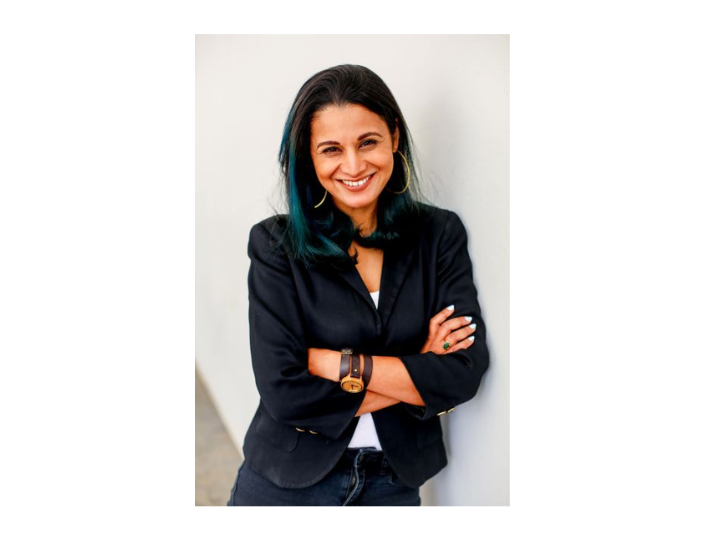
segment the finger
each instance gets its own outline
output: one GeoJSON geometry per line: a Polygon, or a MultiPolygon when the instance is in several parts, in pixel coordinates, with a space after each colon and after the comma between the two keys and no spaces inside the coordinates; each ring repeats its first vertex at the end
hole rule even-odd
{"type": "Polygon", "coordinates": [[[453,335],[442,338],[437,339],[435,342],[434,352],[441,354],[445,354],[452,351],[456,346],[467,338],[463,338],[453,335]],[[445,348],[446,343],[449,347],[445,348]]]}
{"type": "Polygon", "coordinates": [[[476,325],[475,323],[468,325],[459,328],[455,330],[448,335],[448,338],[452,338],[453,341],[456,342],[469,337],[470,336],[475,333],[476,329],[476,325]]]}
{"type": "Polygon", "coordinates": [[[462,327],[469,325],[472,321],[472,317],[468,316],[460,316],[446,321],[440,325],[439,330],[441,332],[440,336],[448,335],[455,330],[462,327]]]}
{"type": "Polygon", "coordinates": [[[442,323],[450,316],[454,313],[454,305],[451,305],[441,311],[430,319],[429,327],[436,328],[442,323]]]}
{"type": "Polygon", "coordinates": [[[474,335],[469,338],[465,338],[461,340],[451,347],[451,348],[443,352],[450,353],[469,348],[473,345],[475,340],[474,335]]]}

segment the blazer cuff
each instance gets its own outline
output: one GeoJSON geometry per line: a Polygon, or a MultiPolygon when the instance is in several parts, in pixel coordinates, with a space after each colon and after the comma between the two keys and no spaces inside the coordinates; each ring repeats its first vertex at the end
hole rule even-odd
{"type": "Polygon", "coordinates": [[[424,420],[428,419],[434,415],[428,415],[428,408],[424,406],[411,405],[407,403],[403,403],[404,407],[409,414],[416,418],[420,420],[424,420]]]}
{"type": "Polygon", "coordinates": [[[453,409],[455,404],[449,402],[450,396],[444,395],[443,390],[445,386],[438,371],[434,367],[434,361],[438,356],[431,352],[413,355],[400,357],[425,405],[420,406],[404,403],[405,410],[414,417],[420,420],[427,420],[444,414],[453,409]]]}

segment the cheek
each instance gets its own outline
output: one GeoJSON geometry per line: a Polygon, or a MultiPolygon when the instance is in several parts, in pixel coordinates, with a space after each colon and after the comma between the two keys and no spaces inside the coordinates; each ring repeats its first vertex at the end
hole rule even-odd
{"type": "Polygon", "coordinates": [[[321,180],[329,180],[331,175],[335,171],[335,167],[330,164],[323,161],[314,161],[314,169],[317,177],[321,180]]]}
{"type": "Polygon", "coordinates": [[[386,171],[386,176],[390,176],[393,170],[394,166],[394,162],[393,155],[389,155],[388,153],[383,154],[377,161],[379,168],[386,171]]]}

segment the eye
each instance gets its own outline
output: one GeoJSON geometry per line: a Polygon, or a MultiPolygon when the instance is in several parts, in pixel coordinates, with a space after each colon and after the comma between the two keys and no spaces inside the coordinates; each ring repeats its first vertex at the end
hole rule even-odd
{"type": "Polygon", "coordinates": [[[364,141],[363,141],[360,146],[363,147],[372,147],[376,145],[377,143],[377,141],[375,140],[369,139],[364,141]]]}
{"type": "Polygon", "coordinates": [[[324,149],[322,153],[329,154],[330,154],[334,153],[338,151],[338,148],[334,147],[329,147],[325,149],[324,149]]]}

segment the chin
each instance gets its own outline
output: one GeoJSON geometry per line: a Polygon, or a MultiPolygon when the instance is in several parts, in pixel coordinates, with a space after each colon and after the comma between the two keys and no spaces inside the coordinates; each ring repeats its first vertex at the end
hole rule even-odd
{"type": "Polygon", "coordinates": [[[369,206],[377,203],[379,196],[373,197],[367,197],[363,200],[349,197],[341,198],[340,202],[346,206],[354,209],[365,208],[369,206]]]}

